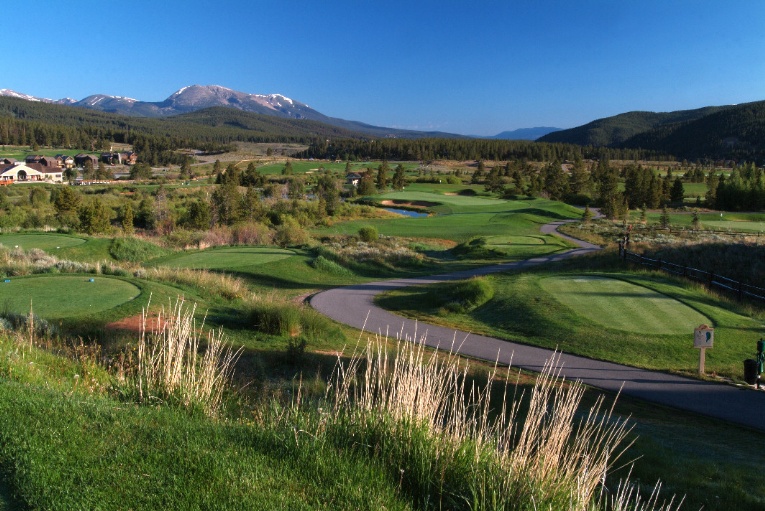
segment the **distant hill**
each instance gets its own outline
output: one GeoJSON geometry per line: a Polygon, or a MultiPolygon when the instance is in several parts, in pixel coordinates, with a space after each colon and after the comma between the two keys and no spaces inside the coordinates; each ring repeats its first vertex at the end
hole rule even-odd
{"type": "Polygon", "coordinates": [[[539,141],[555,143],[571,143],[587,146],[619,147],[628,139],[634,136],[662,126],[666,126],[675,123],[695,120],[729,107],[708,107],[692,110],[686,110],[662,113],[639,111],[628,112],[614,116],[596,120],[582,126],[550,133],[541,137],[539,141]]]}
{"type": "Polygon", "coordinates": [[[583,126],[551,133],[542,137],[537,141],[555,143],[570,143],[587,146],[634,149],[639,148],[687,159],[744,159],[761,163],[765,162],[765,101],[737,105],[717,106],[664,113],[644,112],[630,112],[594,121],[583,126]]]}
{"type": "Polygon", "coordinates": [[[633,136],[623,142],[620,146],[628,148],[648,148],[688,159],[706,158],[715,159],[729,159],[755,161],[761,164],[765,162],[765,100],[722,108],[701,118],[660,126],[633,136]]]}
{"type": "Polygon", "coordinates": [[[536,127],[532,128],[522,128],[511,131],[505,131],[490,138],[496,139],[509,140],[536,140],[543,136],[553,132],[561,131],[561,128],[549,127],[536,127]]]}
{"type": "Polygon", "coordinates": [[[0,89],[0,96],[10,97],[35,102],[65,105],[134,117],[172,117],[213,108],[221,108],[287,119],[315,121],[359,134],[382,138],[424,138],[428,137],[449,138],[464,138],[460,135],[438,132],[425,132],[382,127],[327,116],[300,102],[279,94],[253,94],[241,92],[217,85],[192,85],[180,89],[161,102],[146,102],[131,98],[101,94],[92,95],[78,101],[70,99],[54,100],[35,97],[7,89],[0,89]]]}

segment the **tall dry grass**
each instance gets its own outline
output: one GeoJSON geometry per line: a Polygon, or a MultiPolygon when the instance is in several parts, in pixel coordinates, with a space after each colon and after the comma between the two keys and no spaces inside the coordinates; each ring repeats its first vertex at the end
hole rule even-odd
{"type": "Polygon", "coordinates": [[[627,483],[613,496],[605,493],[606,477],[613,464],[628,446],[626,440],[632,427],[605,407],[602,398],[584,414],[579,411],[585,387],[577,382],[561,384],[555,358],[548,361],[528,397],[514,396],[511,400],[506,385],[500,402],[491,399],[493,382],[499,377],[496,366],[485,386],[470,385],[466,367],[455,354],[428,352],[421,343],[399,341],[393,353],[387,353],[385,340],[378,339],[369,343],[364,353],[355,353],[347,363],[339,360],[325,397],[332,406],[323,426],[339,442],[344,436],[350,439],[346,446],[367,451],[400,471],[401,484],[431,506],[458,509],[557,509],[586,510],[611,506],[615,509],[671,509],[657,504],[658,496],[645,507],[629,507],[637,502],[635,493],[627,483]]]}
{"type": "Polygon", "coordinates": [[[203,321],[198,330],[194,316],[196,305],[188,307],[179,299],[165,311],[164,306],[153,323],[153,327],[147,332],[148,316],[145,308],[142,315],[142,326],[137,351],[137,372],[135,380],[138,397],[142,402],[154,400],[174,401],[188,408],[199,408],[209,415],[214,415],[221,407],[225,389],[232,379],[234,366],[241,353],[241,349],[234,351],[225,345],[222,331],[207,331],[206,342],[202,342],[203,321]]]}
{"type": "Polygon", "coordinates": [[[207,292],[228,299],[239,299],[249,295],[246,284],[242,279],[221,273],[204,270],[183,268],[155,267],[140,271],[137,276],[151,280],[187,285],[203,289],[207,292]]]}

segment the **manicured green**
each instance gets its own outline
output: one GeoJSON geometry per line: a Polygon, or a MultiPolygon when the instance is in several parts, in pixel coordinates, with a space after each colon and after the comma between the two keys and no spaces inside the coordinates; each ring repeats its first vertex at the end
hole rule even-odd
{"type": "Polygon", "coordinates": [[[84,244],[87,240],[81,237],[67,235],[63,234],[43,233],[5,234],[0,235],[0,244],[8,248],[13,248],[17,246],[22,249],[27,250],[35,248],[45,250],[56,256],[56,251],[65,248],[74,247],[84,244]]]}
{"type": "MultiPolygon", "coordinates": [[[[581,355],[644,368],[680,372],[692,375],[697,374],[698,352],[692,347],[693,329],[703,323],[715,328],[715,347],[707,351],[706,368],[708,373],[738,379],[742,378],[742,360],[751,357],[764,328],[762,317],[750,318],[745,310],[710,295],[701,287],[658,274],[640,272],[607,274],[576,271],[557,273],[544,268],[522,272],[493,275],[495,294],[491,301],[467,314],[443,314],[440,309],[445,284],[407,288],[391,292],[378,298],[381,306],[424,321],[581,355]],[[557,296],[555,287],[561,285],[568,291],[577,289],[575,279],[584,280],[584,276],[605,279],[612,291],[621,286],[630,296],[622,298],[616,296],[604,297],[602,289],[593,295],[582,292],[562,299],[557,296]],[[667,331],[661,332],[650,326],[651,319],[639,316],[653,310],[657,322],[665,321],[667,331]],[[633,329],[628,323],[633,314],[651,331],[633,329]],[[657,297],[667,310],[661,311],[654,308],[657,297]],[[625,284],[617,284],[613,280],[623,280],[625,284]],[[648,303],[636,304],[645,299],[648,303]]],[[[570,266],[589,264],[574,260],[570,266]]]]}
{"type": "Polygon", "coordinates": [[[152,261],[154,266],[167,266],[177,268],[187,268],[229,271],[244,271],[251,267],[265,264],[288,258],[296,255],[293,251],[271,247],[224,247],[195,252],[183,252],[152,261]]]}
{"type": "Polygon", "coordinates": [[[550,295],[582,317],[608,328],[636,333],[661,335],[674,334],[686,334],[701,324],[711,323],[711,320],[677,299],[660,293],[652,289],[615,278],[587,275],[573,275],[571,276],[558,276],[539,280],[541,288],[550,295]]]}
{"type": "Polygon", "coordinates": [[[0,303],[5,311],[21,314],[29,313],[31,306],[35,314],[47,319],[58,319],[92,315],[106,311],[136,298],[140,293],[140,289],[130,282],[117,278],[98,275],[42,275],[36,276],[7,278],[8,282],[0,281],[0,303]]]}
{"type": "Polygon", "coordinates": [[[541,199],[510,201],[471,196],[445,195],[423,192],[400,192],[375,196],[375,200],[392,200],[430,203],[428,209],[437,214],[424,218],[368,219],[341,223],[319,231],[348,234],[354,234],[365,225],[372,225],[383,235],[392,236],[445,239],[460,243],[477,236],[486,237],[487,244],[508,245],[508,240],[516,258],[527,257],[566,249],[570,246],[558,237],[539,235],[540,226],[555,220],[581,217],[581,211],[561,203],[541,199]],[[522,239],[528,236],[534,239],[522,239]]]}

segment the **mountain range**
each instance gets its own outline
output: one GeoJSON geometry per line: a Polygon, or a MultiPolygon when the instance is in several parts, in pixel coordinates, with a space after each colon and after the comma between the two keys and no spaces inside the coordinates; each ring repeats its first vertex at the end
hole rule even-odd
{"type": "MultiPolygon", "coordinates": [[[[192,85],[178,90],[162,102],[147,102],[129,98],[99,94],[89,96],[79,101],[69,98],[54,100],[39,98],[6,89],[0,89],[0,97],[56,105],[49,108],[79,107],[93,111],[132,117],[144,124],[158,118],[173,119],[175,124],[217,126],[257,134],[264,133],[303,137],[362,138],[476,138],[440,132],[426,132],[382,127],[327,116],[302,103],[278,94],[249,94],[214,85],[208,86],[192,85]]],[[[546,127],[528,128],[505,132],[488,138],[510,140],[536,140],[540,142],[573,144],[585,146],[629,149],[643,149],[687,159],[742,159],[762,162],[765,158],[765,101],[737,105],[715,106],[661,113],[641,111],[634,111],[596,120],[581,126],[569,129],[546,127]]],[[[151,132],[161,132],[161,127],[153,125],[144,127],[151,132]]],[[[116,122],[98,118],[88,121],[104,124],[116,122]]],[[[37,112],[38,117],[51,117],[49,113],[37,112]]],[[[54,116],[63,119],[63,112],[54,116]]]]}
{"type": "Polygon", "coordinates": [[[79,101],[69,98],[54,100],[36,97],[6,89],[0,89],[0,96],[10,97],[53,104],[58,104],[136,117],[170,117],[215,107],[224,107],[259,114],[289,119],[315,121],[374,137],[419,138],[426,137],[447,138],[464,137],[460,135],[441,132],[426,132],[374,126],[356,121],[351,121],[327,116],[300,102],[279,94],[253,94],[236,91],[219,85],[191,85],[180,89],[161,102],[147,102],[131,98],[101,94],[91,95],[79,101]]]}

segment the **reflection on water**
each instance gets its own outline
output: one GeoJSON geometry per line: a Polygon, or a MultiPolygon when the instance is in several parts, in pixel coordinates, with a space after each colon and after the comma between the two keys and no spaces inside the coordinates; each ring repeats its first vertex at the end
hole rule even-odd
{"type": "Polygon", "coordinates": [[[384,210],[399,214],[404,215],[415,218],[426,217],[428,216],[428,213],[424,213],[415,211],[393,208],[389,208],[382,208],[384,210]]]}

